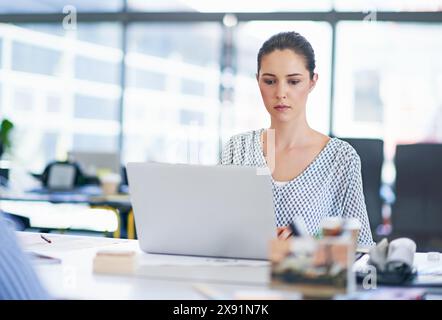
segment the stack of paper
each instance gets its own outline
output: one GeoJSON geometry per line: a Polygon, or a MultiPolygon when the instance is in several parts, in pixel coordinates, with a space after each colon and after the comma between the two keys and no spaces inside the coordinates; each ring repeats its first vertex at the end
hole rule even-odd
{"type": "Polygon", "coordinates": [[[136,268],[136,253],[133,251],[111,250],[99,250],[96,255],[93,262],[93,269],[95,273],[122,274],[133,274],[136,268]]]}

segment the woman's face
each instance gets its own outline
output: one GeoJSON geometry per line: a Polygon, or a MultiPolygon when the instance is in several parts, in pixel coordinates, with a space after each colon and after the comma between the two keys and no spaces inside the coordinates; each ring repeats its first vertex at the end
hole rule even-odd
{"type": "Polygon", "coordinates": [[[297,54],[293,51],[288,49],[276,50],[262,57],[260,70],[257,78],[260,90],[266,109],[270,114],[273,121],[278,121],[287,122],[298,117],[299,115],[304,114],[308,95],[315,86],[317,79],[317,73],[311,80],[304,57],[297,54]]]}

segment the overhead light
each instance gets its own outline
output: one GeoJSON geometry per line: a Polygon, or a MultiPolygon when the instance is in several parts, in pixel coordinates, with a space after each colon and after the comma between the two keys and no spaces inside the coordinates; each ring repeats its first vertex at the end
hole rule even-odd
{"type": "Polygon", "coordinates": [[[225,14],[223,18],[223,24],[227,27],[233,27],[237,25],[238,21],[236,15],[232,14],[225,14]]]}

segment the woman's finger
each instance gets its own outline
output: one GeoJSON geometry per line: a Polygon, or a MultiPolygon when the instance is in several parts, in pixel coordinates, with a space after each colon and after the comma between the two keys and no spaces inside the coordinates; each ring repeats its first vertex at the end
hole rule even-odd
{"type": "Polygon", "coordinates": [[[279,237],[281,240],[285,240],[291,237],[292,236],[292,232],[287,228],[285,228],[281,233],[279,236],[279,237]]]}

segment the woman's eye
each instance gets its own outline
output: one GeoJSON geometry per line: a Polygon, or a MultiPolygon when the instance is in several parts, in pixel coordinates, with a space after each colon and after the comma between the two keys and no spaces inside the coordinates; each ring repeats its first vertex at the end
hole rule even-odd
{"type": "Polygon", "coordinates": [[[292,85],[295,85],[299,83],[301,81],[297,80],[293,80],[291,81],[288,82],[292,85]]]}
{"type": "Polygon", "coordinates": [[[264,80],[264,84],[265,83],[269,85],[273,84],[274,82],[274,80],[269,79],[265,79],[267,80],[264,80]]]}

